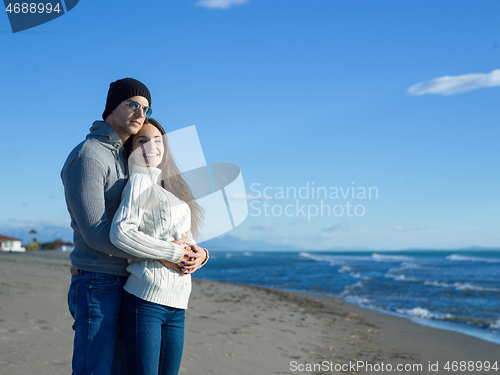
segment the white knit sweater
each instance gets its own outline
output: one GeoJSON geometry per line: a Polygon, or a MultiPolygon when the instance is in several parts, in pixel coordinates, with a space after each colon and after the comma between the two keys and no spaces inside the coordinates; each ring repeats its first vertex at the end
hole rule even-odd
{"type": "MultiPolygon", "coordinates": [[[[115,215],[110,232],[111,242],[117,247],[139,258],[147,255],[177,263],[182,255],[182,247],[171,242],[181,238],[184,233],[191,237],[190,229],[191,219],[189,206],[159,185],[161,174],[161,169],[133,165],[132,174],[124,190],[121,204],[115,215]]],[[[124,288],[128,292],[144,300],[176,308],[186,309],[191,289],[191,275],[181,275],[169,268],[165,267],[158,261],[149,259],[130,260],[127,270],[130,274],[124,288]]]]}

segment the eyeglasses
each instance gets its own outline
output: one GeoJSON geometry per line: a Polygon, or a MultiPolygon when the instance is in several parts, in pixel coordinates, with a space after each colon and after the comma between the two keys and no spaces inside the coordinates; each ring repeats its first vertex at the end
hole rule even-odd
{"type": "Polygon", "coordinates": [[[148,106],[145,106],[135,101],[132,101],[128,102],[122,102],[123,104],[127,104],[127,106],[130,112],[132,113],[137,111],[141,109],[142,108],[146,118],[148,118],[151,116],[152,112],[152,108],[148,106]]]}

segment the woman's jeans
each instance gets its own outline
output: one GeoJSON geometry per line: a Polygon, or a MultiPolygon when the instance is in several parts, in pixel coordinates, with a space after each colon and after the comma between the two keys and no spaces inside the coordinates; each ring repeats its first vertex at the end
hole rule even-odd
{"type": "Polygon", "coordinates": [[[173,308],[146,301],[124,291],[122,304],[121,325],[125,350],[125,357],[127,358],[130,374],[139,375],[174,375],[178,374],[181,362],[184,339],[184,332],[185,310],[173,308]]]}
{"type": "Polygon", "coordinates": [[[69,309],[75,321],[73,327],[75,332],[73,358],[73,375],[107,375],[119,373],[116,367],[117,360],[113,369],[113,364],[116,344],[120,321],[120,309],[123,290],[123,286],[127,278],[115,275],[92,272],[80,271],[80,274],[72,276],[71,284],[68,295],[68,303],[69,309]]]}

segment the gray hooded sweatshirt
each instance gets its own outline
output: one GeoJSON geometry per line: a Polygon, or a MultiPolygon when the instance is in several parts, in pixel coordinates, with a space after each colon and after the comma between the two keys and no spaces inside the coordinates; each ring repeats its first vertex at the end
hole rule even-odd
{"type": "Polygon", "coordinates": [[[109,234],[114,215],[120,205],[122,191],[126,184],[128,176],[128,166],[122,142],[114,130],[103,121],[95,121],[84,141],[74,148],[68,157],[61,172],[61,176],[65,191],[65,197],[71,220],[71,226],[74,231],[73,241],[75,246],[70,255],[72,265],[81,270],[111,274],[123,276],[128,276],[126,269],[128,265],[127,259],[132,256],[117,248],[111,243],[109,234]]]}

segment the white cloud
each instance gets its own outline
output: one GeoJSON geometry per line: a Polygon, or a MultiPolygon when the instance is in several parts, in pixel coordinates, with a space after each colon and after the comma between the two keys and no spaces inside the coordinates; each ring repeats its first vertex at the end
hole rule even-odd
{"type": "Polygon", "coordinates": [[[466,92],[482,88],[493,87],[500,86],[500,68],[489,73],[476,73],[454,76],[446,76],[435,78],[429,81],[422,82],[412,85],[407,92],[412,95],[420,96],[426,94],[452,95],[466,92]]]}
{"type": "Polygon", "coordinates": [[[199,0],[195,5],[199,6],[212,9],[228,9],[233,5],[238,4],[236,5],[243,4],[249,2],[249,0],[199,0]]]}

